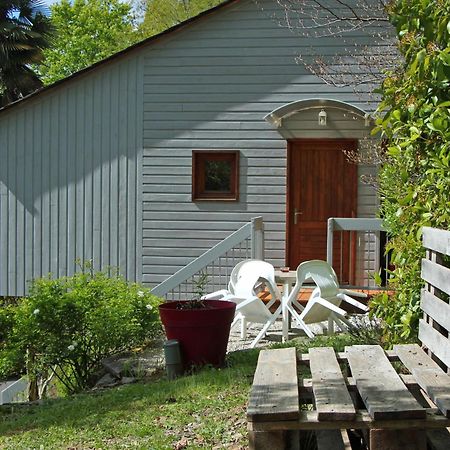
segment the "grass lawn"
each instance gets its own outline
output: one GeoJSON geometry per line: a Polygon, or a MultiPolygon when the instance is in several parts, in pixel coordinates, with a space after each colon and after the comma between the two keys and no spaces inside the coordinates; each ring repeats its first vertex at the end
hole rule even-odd
{"type": "MultiPolygon", "coordinates": [[[[236,450],[247,448],[246,405],[259,350],[234,353],[228,357],[229,367],[222,369],[205,368],[196,374],[170,382],[165,379],[164,374],[158,379],[94,393],[81,394],[72,397],[46,401],[39,405],[0,406],[0,449],[16,450],[23,449],[97,449],[166,449],[227,448],[236,450]]],[[[309,347],[331,345],[339,351],[356,340],[348,335],[340,335],[332,337],[309,340],[290,341],[289,346],[296,345],[302,353],[309,347]]]]}
{"type": "Polygon", "coordinates": [[[6,407],[0,408],[0,449],[26,449],[148,449],[221,448],[245,448],[247,440],[245,413],[246,403],[255,368],[258,350],[236,355],[230,359],[230,367],[225,369],[204,369],[197,374],[169,382],[162,375],[160,379],[92,393],[81,394],[73,397],[46,401],[41,405],[6,407]]]}

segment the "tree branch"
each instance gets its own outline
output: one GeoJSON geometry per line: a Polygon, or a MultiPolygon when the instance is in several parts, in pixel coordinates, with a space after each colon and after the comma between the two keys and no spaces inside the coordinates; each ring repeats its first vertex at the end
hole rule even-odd
{"type": "Polygon", "coordinates": [[[272,17],[282,26],[312,42],[317,38],[334,37],[342,46],[312,45],[298,54],[295,60],[327,84],[338,87],[351,86],[356,93],[366,96],[381,84],[387,70],[395,70],[401,61],[394,30],[389,24],[388,8],[389,0],[272,0],[275,7],[272,17]],[[325,47],[329,50],[335,48],[334,54],[322,54],[325,47]]]}

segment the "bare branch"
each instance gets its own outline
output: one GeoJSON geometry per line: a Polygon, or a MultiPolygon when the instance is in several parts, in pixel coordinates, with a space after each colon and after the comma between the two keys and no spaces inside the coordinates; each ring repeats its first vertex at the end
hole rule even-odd
{"type": "Polygon", "coordinates": [[[364,138],[359,140],[357,150],[348,150],[344,149],[343,151],[348,161],[355,164],[362,165],[367,165],[378,166],[388,162],[389,158],[386,152],[386,145],[381,140],[370,138],[364,138]]]}
{"type": "MultiPolygon", "coordinates": [[[[383,164],[389,164],[390,159],[386,151],[386,146],[385,142],[369,137],[358,140],[358,150],[350,150],[344,149],[342,150],[347,160],[351,163],[358,165],[379,167],[383,164]]],[[[379,188],[379,183],[378,176],[374,174],[364,174],[360,176],[361,182],[378,190],[379,188]]]]}
{"type": "Polygon", "coordinates": [[[326,83],[337,87],[350,86],[357,92],[367,97],[382,81],[387,70],[393,70],[401,61],[394,30],[389,23],[388,14],[390,0],[273,0],[274,12],[272,16],[281,26],[287,28],[305,38],[300,44],[313,42],[317,38],[334,38],[340,45],[331,42],[325,42],[321,45],[312,44],[299,50],[296,60],[326,83]]]}
{"type": "Polygon", "coordinates": [[[335,36],[337,32],[341,34],[350,32],[380,23],[385,24],[389,23],[387,12],[389,2],[385,0],[373,0],[368,2],[364,0],[274,0],[275,3],[284,10],[284,15],[289,28],[299,30],[306,30],[315,29],[317,33],[315,37],[328,35],[335,36]]]}

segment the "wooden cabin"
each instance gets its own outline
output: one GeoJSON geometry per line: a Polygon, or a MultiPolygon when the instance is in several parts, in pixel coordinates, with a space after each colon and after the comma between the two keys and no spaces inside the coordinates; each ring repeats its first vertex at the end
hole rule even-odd
{"type": "Polygon", "coordinates": [[[302,259],[325,258],[326,224],[327,217],[376,217],[377,197],[373,188],[359,180],[362,174],[374,173],[375,167],[350,164],[341,150],[358,148],[358,141],[370,135],[371,125],[368,116],[376,106],[348,87],[330,87],[295,60],[298,54],[323,45],[323,54],[339,54],[347,44],[334,37],[312,39],[292,32],[273,18],[283,13],[274,0],[229,0],[198,16],[43,89],[0,110],[0,296],[25,295],[29,280],[52,273],[54,277],[74,273],[77,260],[93,259],[95,267],[118,266],[126,278],[155,286],[257,215],[263,217],[265,225],[265,258],[274,264],[295,267],[302,259]]]}

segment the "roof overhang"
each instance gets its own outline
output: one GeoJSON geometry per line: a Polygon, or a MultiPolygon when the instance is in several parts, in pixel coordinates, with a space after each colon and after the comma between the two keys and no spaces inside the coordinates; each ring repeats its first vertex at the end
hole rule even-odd
{"type": "Polygon", "coordinates": [[[369,113],[351,104],[331,99],[319,99],[308,99],[291,102],[276,109],[263,118],[272,125],[278,128],[282,126],[282,120],[302,111],[313,109],[320,109],[331,108],[340,110],[365,120],[365,126],[369,127],[372,123],[372,119],[369,113]]]}

